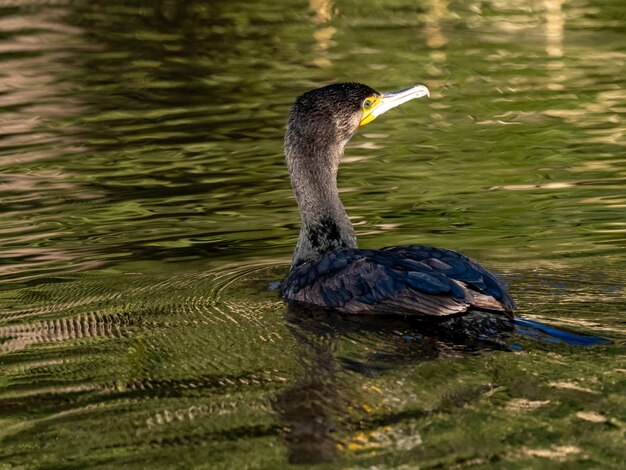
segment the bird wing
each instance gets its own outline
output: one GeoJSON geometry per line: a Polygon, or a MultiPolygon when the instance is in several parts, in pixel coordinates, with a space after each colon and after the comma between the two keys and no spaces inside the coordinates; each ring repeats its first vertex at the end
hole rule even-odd
{"type": "Polygon", "coordinates": [[[382,250],[344,250],[325,254],[294,267],[280,288],[284,298],[327,307],[348,313],[395,314],[444,316],[462,313],[474,308],[509,313],[512,309],[512,300],[510,305],[495,298],[492,294],[504,293],[503,298],[511,299],[494,277],[476,263],[457,253],[424,247],[389,247],[382,250]],[[492,287],[492,281],[499,286],[499,290],[492,287]],[[442,253],[446,255],[442,260],[438,259],[442,253]],[[472,273],[480,268],[480,275],[472,273]],[[486,285],[481,291],[481,282],[486,285]]]}
{"type": "Polygon", "coordinates": [[[447,277],[463,284],[473,292],[490,297],[501,304],[502,310],[511,312],[516,306],[503,283],[494,275],[473,259],[452,250],[427,246],[408,245],[390,247],[380,250],[398,254],[402,259],[425,263],[447,277]]]}

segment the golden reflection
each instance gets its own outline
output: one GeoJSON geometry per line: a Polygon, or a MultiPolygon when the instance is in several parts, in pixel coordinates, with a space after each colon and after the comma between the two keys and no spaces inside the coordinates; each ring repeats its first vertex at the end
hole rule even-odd
{"type": "MultiPolygon", "coordinates": [[[[369,451],[375,451],[379,449],[388,449],[390,448],[405,452],[409,451],[419,446],[423,443],[421,435],[416,425],[410,424],[406,426],[398,426],[384,425],[374,429],[365,431],[358,431],[349,437],[349,440],[345,443],[341,443],[341,448],[353,453],[361,453],[369,451]]],[[[362,407],[368,412],[366,404],[362,407]]]]}
{"type": "MultiPolygon", "coordinates": [[[[626,129],[623,116],[623,104],[626,100],[626,91],[619,88],[617,84],[604,85],[605,90],[597,91],[593,100],[580,102],[577,108],[547,109],[542,113],[547,116],[560,118],[569,124],[585,128],[585,133],[580,135],[587,143],[608,143],[623,146],[626,139],[626,129]]],[[[609,72],[608,68],[613,67],[616,74],[619,66],[626,59],[626,54],[594,50],[593,52],[585,55],[580,54],[580,60],[589,68],[596,67],[605,69],[605,73],[609,72]]]]}
{"type": "Polygon", "coordinates": [[[537,457],[560,462],[564,462],[577,456],[582,453],[585,458],[588,458],[579,447],[573,446],[559,446],[553,445],[549,448],[538,448],[534,449],[523,447],[519,453],[521,458],[537,457]]]}
{"type": "Polygon", "coordinates": [[[318,24],[322,24],[326,23],[332,19],[333,11],[333,0],[310,0],[310,8],[314,11],[315,15],[313,19],[314,23],[318,24]]]}
{"type": "Polygon", "coordinates": [[[493,189],[509,190],[513,191],[534,190],[541,189],[539,190],[548,189],[565,189],[575,187],[577,183],[569,182],[549,182],[551,183],[535,184],[529,184],[507,185],[495,187],[493,189]]]}
{"type": "Polygon", "coordinates": [[[546,52],[548,56],[558,58],[563,57],[563,45],[564,17],[562,9],[563,4],[563,0],[544,0],[544,2],[546,13],[546,22],[545,26],[546,34],[546,52]]]}
{"type": "MultiPolygon", "coordinates": [[[[605,205],[607,208],[620,209],[626,208],[626,197],[618,196],[595,196],[582,199],[581,202],[587,204],[605,205]]],[[[617,226],[626,226],[626,222],[611,222],[606,225],[617,226]]]]}
{"type": "Polygon", "coordinates": [[[313,22],[319,26],[313,34],[315,42],[313,46],[313,53],[314,57],[313,62],[317,67],[324,68],[328,68],[332,66],[332,61],[330,60],[328,51],[337,43],[331,39],[337,31],[333,26],[323,26],[332,19],[334,5],[332,0],[310,0],[310,8],[314,13],[313,22]]]}
{"type": "Polygon", "coordinates": [[[576,413],[576,417],[580,419],[594,423],[605,423],[609,421],[607,417],[597,412],[593,411],[580,411],[576,413]]]}
{"type": "MultiPolygon", "coordinates": [[[[427,0],[427,11],[423,16],[425,41],[430,50],[429,53],[432,62],[426,66],[427,73],[432,77],[444,75],[444,71],[436,64],[447,61],[447,55],[445,47],[448,42],[448,39],[445,34],[442,25],[449,13],[447,0],[427,0]]],[[[429,83],[430,86],[438,87],[432,79],[429,83]]]]}
{"type": "MultiPolygon", "coordinates": [[[[441,24],[443,20],[448,14],[448,7],[447,0],[428,0],[427,5],[428,11],[425,17],[425,33],[427,46],[433,49],[439,49],[443,47],[447,44],[448,40],[443,31],[441,24]]],[[[446,56],[445,52],[441,51],[439,52],[431,53],[431,57],[435,60],[445,60],[446,56]]]]}
{"type": "Polygon", "coordinates": [[[517,412],[521,412],[533,410],[543,407],[551,403],[551,400],[531,400],[524,398],[511,398],[505,405],[506,409],[510,411],[517,412]]]}
{"type": "MultiPolygon", "coordinates": [[[[31,345],[94,337],[120,337],[126,322],[124,315],[118,318],[112,317],[105,317],[92,313],[67,318],[53,319],[32,324],[19,324],[0,327],[0,338],[4,339],[0,345],[0,351],[16,351],[23,350],[31,345]]],[[[32,313],[39,315],[45,312],[40,310],[32,313]]],[[[76,306],[70,303],[64,307],[69,308],[76,306]]]]}

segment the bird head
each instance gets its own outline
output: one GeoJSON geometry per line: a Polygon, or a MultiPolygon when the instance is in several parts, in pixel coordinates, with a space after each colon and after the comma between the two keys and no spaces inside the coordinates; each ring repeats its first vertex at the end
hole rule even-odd
{"type": "Polygon", "coordinates": [[[359,128],[371,122],[382,114],[410,100],[430,95],[427,87],[419,84],[399,91],[381,93],[365,85],[357,83],[337,83],[309,91],[298,97],[292,108],[288,123],[288,138],[290,132],[305,145],[315,145],[336,144],[345,145],[359,128]]]}

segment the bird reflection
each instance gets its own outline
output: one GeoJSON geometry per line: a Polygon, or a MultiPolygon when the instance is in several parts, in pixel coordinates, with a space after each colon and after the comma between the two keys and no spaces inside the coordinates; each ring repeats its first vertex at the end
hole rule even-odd
{"type": "Polygon", "coordinates": [[[286,430],[284,435],[288,446],[288,459],[290,463],[317,463],[333,461],[339,454],[339,446],[332,434],[336,429],[334,415],[341,413],[340,389],[337,384],[337,374],[340,368],[335,356],[336,336],[330,326],[314,320],[318,309],[305,307],[305,315],[300,315],[297,306],[290,306],[287,315],[289,330],[296,340],[299,347],[298,362],[303,371],[293,386],[276,396],[275,407],[286,430]]]}
{"type": "MultiPolygon", "coordinates": [[[[523,348],[541,349],[559,347],[590,347],[611,343],[606,338],[564,330],[526,318],[517,318],[512,328],[499,330],[488,336],[483,336],[484,327],[473,334],[466,329],[447,329],[432,321],[399,316],[345,315],[313,305],[291,302],[287,306],[286,319],[287,327],[297,344],[296,352],[301,371],[294,384],[276,395],[273,405],[284,430],[289,462],[293,464],[312,464],[336,461],[351,444],[340,437],[371,430],[381,424],[394,425],[411,418],[420,418],[429,412],[415,411],[380,417],[373,420],[369,412],[380,406],[364,396],[364,391],[357,384],[362,382],[354,379],[354,374],[375,378],[424,361],[458,358],[498,351],[518,351],[523,348]]],[[[420,443],[421,439],[417,433],[407,439],[420,443]]]]}
{"type": "Polygon", "coordinates": [[[355,413],[365,414],[369,405],[358,406],[360,392],[350,379],[350,373],[372,377],[402,366],[444,357],[456,357],[484,350],[503,349],[507,332],[487,340],[475,337],[452,337],[449,330],[443,331],[432,323],[399,317],[358,316],[340,315],[324,308],[292,302],[288,304],[286,317],[288,329],[298,344],[297,351],[301,374],[292,386],[278,394],[274,402],[274,407],[285,430],[284,435],[288,450],[288,461],[294,464],[311,464],[335,461],[346,446],[338,437],[345,427],[356,428],[355,413]],[[363,347],[350,347],[350,357],[342,352],[344,346],[356,344],[363,347]]]}

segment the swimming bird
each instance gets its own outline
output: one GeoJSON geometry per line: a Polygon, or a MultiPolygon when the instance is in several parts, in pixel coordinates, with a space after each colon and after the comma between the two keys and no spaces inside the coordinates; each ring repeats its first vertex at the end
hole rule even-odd
{"type": "Polygon", "coordinates": [[[377,250],[359,249],[354,229],[340,200],[337,185],[337,172],[346,144],[359,129],[387,111],[413,99],[431,95],[427,87],[419,84],[399,91],[381,93],[365,85],[357,83],[336,83],[307,92],[297,98],[289,114],[284,143],[285,156],[302,223],[291,266],[287,278],[281,283],[281,295],[285,299],[319,306],[350,314],[391,314],[440,319],[455,318],[473,312],[488,312],[510,321],[515,303],[501,282],[492,274],[472,259],[449,249],[412,245],[387,247],[377,250]]]}

